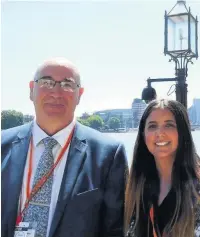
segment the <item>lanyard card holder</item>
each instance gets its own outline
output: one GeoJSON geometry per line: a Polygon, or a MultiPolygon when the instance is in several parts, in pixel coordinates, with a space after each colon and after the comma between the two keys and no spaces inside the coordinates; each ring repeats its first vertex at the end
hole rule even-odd
{"type": "Polygon", "coordinates": [[[20,222],[19,225],[16,226],[15,229],[14,237],[36,237],[36,233],[37,223],[35,222],[20,222]]]}

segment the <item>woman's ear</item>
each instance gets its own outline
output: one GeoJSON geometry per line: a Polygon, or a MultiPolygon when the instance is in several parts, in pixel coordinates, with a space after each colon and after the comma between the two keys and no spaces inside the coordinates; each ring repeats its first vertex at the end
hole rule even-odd
{"type": "Polygon", "coordinates": [[[142,132],[142,137],[143,137],[145,144],[146,142],[145,135],[145,131],[142,132]]]}

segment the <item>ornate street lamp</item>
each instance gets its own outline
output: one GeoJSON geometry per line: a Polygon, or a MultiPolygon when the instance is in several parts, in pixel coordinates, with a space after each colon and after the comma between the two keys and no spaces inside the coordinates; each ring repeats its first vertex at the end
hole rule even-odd
{"type": "MultiPolygon", "coordinates": [[[[198,58],[198,23],[197,16],[195,19],[192,15],[190,9],[191,8],[187,9],[185,1],[178,1],[168,14],[165,10],[165,35],[164,50],[164,54],[170,56],[170,61],[175,61],[175,78],[169,78],[147,79],[148,85],[143,91],[142,95],[142,99],[147,100],[155,99],[153,98],[147,98],[153,88],[151,86],[151,82],[176,81],[176,99],[187,107],[187,85],[186,80],[188,69],[188,62],[192,63],[192,58],[198,58]]],[[[154,96],[155,97],[156,93],[155,91],[154,96]]]]}

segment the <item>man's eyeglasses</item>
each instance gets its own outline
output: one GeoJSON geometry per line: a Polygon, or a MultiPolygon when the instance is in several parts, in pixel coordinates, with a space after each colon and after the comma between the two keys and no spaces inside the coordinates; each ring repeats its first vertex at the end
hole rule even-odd
{"type": "Polygon", "coordinates": [[[50,77],[43,77],[34,81],[37,82],[40,88],[42,88],[53,89],[55,86],[57,82],[63,90],[66,91],[73,92],[78,88],[80,87],[80,84],[77,84],[74,80],[73,78],[67,78],[62,81],[56,81],[54,80],[50,77]]]}

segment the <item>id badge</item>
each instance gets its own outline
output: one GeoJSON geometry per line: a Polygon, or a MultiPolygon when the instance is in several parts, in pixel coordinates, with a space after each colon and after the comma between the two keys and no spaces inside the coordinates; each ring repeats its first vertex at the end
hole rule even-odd
{"type": "Polygon", "coordinates": [[[35,222],[20,222],[15,228],[14,237],[36,237],[36,231],[37,223],[35,222]]]}

